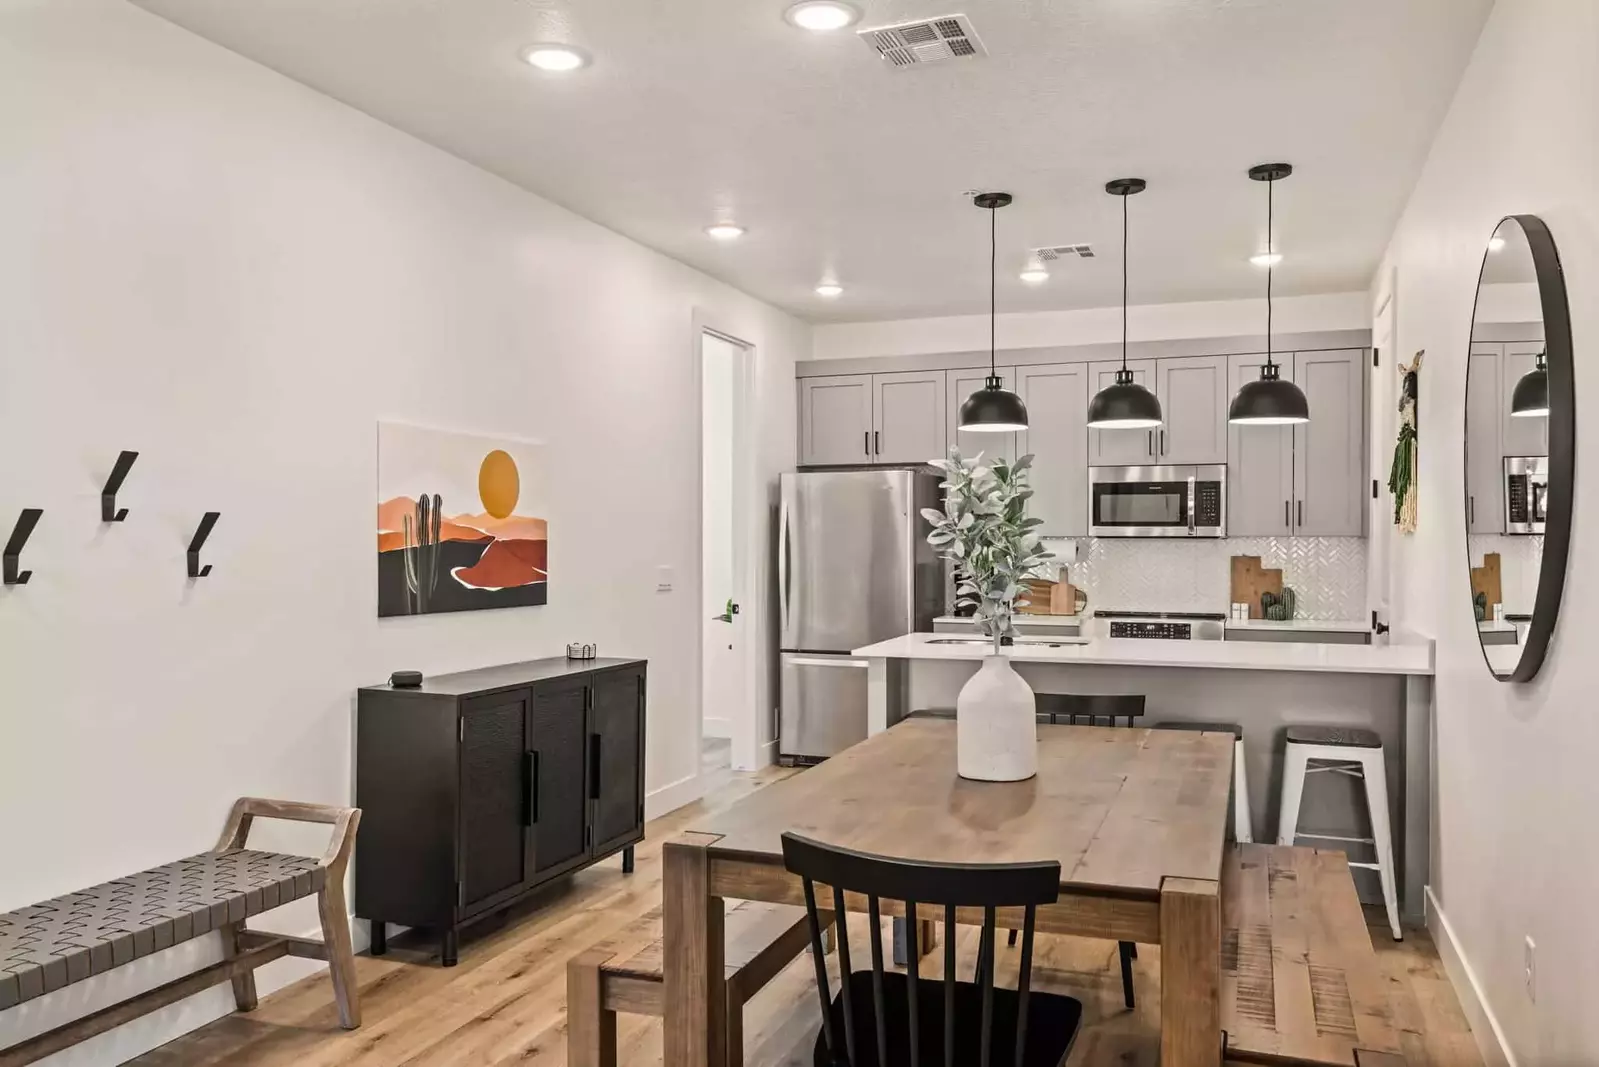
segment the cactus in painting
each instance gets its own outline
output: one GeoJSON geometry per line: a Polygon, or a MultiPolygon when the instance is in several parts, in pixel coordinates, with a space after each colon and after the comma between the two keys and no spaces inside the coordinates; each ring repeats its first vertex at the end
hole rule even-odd
{"type": "Polygon", "coordinates": [[[417,501],[414,514],[403,517],[405,581],[416,613],[427,613],[429,598],[436,587],[442,516],[442,502],[439,494],[422,494],[417,501]]]}

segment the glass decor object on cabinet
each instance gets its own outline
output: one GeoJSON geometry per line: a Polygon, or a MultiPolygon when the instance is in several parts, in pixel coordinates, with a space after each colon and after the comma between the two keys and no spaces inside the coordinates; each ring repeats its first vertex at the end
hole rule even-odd
{"type": "Polygon", "coordinates": [[[1573,493],[1575,421],[1569,310],[1557,248],[1547,226],[1536,216],[1512,215],[1497,224],[1484,253],[1475,300],[1465,393],[1464,504],[1472,617],[1485,661],[1498,681],[1531,681],[1542,664],[1560,607],[1569,548],[1573,493]]]}
{"type": "Polygon", "coordinates": [[[1251,167],[1248,172],[1249,179],[1266,183],[1268,192],[1267,266],[1267,362],[1261,367],[1259,380],[1244,384],[1230,404],[1228,419],[1229,423],[1255,425],[1285,425],[1309,422],[1309,406],[1305,393],[1293,382],[1281,379],[1272,351],[1273,278],[1276,265],[1274,235],[1274,184],[1292,173],[1292,165],[1285,163],[1269,163],[1251,167]]]}
{"type": "Polygon", "coordinates": [[[995,339],[997,308],[996,282],[997,274],[997,210],[1012,203],[1012,195],[1002,192],[978,193],[973,199],[974,205],[989,212],[991,237],[990,282],[990,373],[983,388],[974,392],[961,406],[958,430],[969,432],[1007,433],[1026,430],[1028,425],[1027,411],[1024,402],[1017,394],[1004,388],[1004,383],[997,370],[995,339]]]}
{"type": "Polygon", "coordinates": [[[1128,252],[1128,198],[1145,190],[1147,183],[1142,178],[1119,178],[1106,183],[1106,192],[1121,199],[1123,219],[1122,296],[1122,334],[1121,369],[1116,372],[1114,383],[1098,391],[1090,401],[1087,418],[1088,427],[1096,429],[1150,429],[1162,426],[1163,414],[1159,398],[1146,387],[1136,382],[1134,374],[1127,366],[1128,252]]]}

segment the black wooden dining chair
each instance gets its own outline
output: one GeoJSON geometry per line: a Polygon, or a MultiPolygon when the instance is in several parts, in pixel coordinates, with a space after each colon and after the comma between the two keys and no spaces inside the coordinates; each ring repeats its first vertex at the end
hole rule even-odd
{"type": "Polygon", "coordinates": [[[933,864],[869,854],[819,843],[790,832],[782,835],[785,867],[802,878],[823,1018],[813,1057],[816,1067],[1054,1067],[1061,1067],[1080,1025],[1082,1006],[1075,998],[1030,989],[1036,907],[1057,900],[1061,866],[1056,862],[1012,864],[933,864]],[[994,987],[996,908],[1024,908],[1018,988],[1013,990],[994,987]],[[918,912],[923,906],[943,910],[945,955],[943,980],[923,979],[919,975],[918,912]],[[904,903],[909,948],[907,974],[884,969],[880,907],[883,898],[904,903]],[[956,908],[983,909],[978,974],[971,984],[956,979],[956,908]],[[852,971],[845,906],[845,892],[866,895],[872,969],[852,971]],[[833,997],[822,951],[822,920],[817,901],[817,882],[831,888],[833,899],[824,908],[836,916],[841,989],[833,997]]]}
{"type": "MultiPolygon", "coordinates": [[[[1041,693],[1036,696],[1037,718],[1040,724],[1098,725],[1134,727],[1145,714],[1146,699],[1143,694],[1053,694],[1041,693]]],[[[1131,962],[1137,957],[1135,942],[1118,942],[1118,952],[1125,1007],[1130,1010],[1136,1006],[1131,962]]],[[[1008,938],[1008,946],[1016,945],[1016,933],[1013,929],[1008,938]]]]}

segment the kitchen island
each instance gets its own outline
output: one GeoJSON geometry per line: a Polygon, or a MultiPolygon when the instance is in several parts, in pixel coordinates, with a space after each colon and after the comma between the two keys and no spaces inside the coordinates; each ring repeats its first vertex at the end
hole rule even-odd
{"type": "MultiPolygon", "coordinates": [[[[1298,724],[1367,727],[1381,735],[1386,752],[1402,911],[1409,920],[1419,920],[1428,871],[1433,645],[1427,640],[1397,640],[1379,645],[1024,637],[1004,651],[1037,693],[1142,694],[1146,699],[1145,725],[1168,720],[1237,722],[1244,727],[1252,819],[1257,840],[1275,841],[1283,728],[1298,724]]],[[[877,734],[913,711],[953,710],[959,690],[992,648],[988,640],[917,632],[853,650],[868,665],[868,733],[877,734]]],[[[1367,836],[1360,782],[1342,775],[1318,775],[1305,792],[1299,827],[1341,836],[1367,836]]],[[[1363,899],[1378,900],[1375,875],[1357,872],[1363,899]]],[[[1363,845],[1349,845],[1354,859],[1367,859],[1363,845]]]]}

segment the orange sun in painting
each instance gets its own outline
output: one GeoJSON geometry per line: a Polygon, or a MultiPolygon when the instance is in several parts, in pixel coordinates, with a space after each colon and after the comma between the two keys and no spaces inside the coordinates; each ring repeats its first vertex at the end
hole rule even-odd
{"type": "Polygon", "coordinates": [[[497,449],[488,453],[483,459],[479,473],[479,491],[482,504],[489,515],[497,519],[503,519],[511,515],[519,498],[520,488],[519,472],[514,460],[506,451],[497,449]]]}

